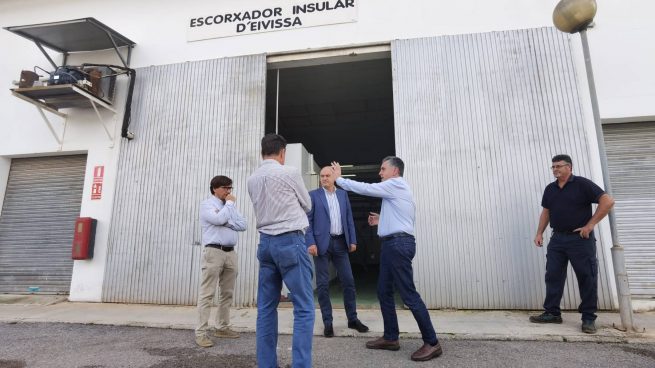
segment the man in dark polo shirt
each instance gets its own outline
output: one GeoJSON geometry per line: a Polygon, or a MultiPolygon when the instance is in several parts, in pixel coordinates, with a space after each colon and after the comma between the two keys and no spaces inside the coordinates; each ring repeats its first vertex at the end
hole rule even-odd
{"type": "Polygon", "coordinates": [[[553,232],[548,246],[545,281],[546,285],[546,295],[544,303],[545,312],[540,315],[529,317],[532,323],[562,323],[560,304],[566,279],[567,263],[570,262],[578,280],[581,303],[578,309],[582,316],[582,331],[586,333],[596,333],[595,323],[597,306],[597,283],[598,267],[596,253],[596,241],[593,230],[595,225],[607,215],[614,204],[614,200],[598,186],[586,178],[572,175],[572,161],[569,155],[557,155],[552,158],[552,170],[556,180],[546,187],[542,199],[542,210],[534,243],[540,248],[543,244],[543,233],[549,222],[553,232]],[[599,204],[592,216],[592,203],[599,204]]]}

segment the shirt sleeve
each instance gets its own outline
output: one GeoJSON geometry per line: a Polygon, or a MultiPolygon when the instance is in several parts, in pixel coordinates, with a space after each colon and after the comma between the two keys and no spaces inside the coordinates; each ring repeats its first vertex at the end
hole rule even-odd
{"type": "Polygon", "coordinates": [[[228,200],[224,208],[228,208],[229,218],[227,222],[227,226],[236,231],[245,231],[247,228],[247,222],[245,218],[237,209],[234,202],[228,200]]]}
{"type": "Polygon", "coordinates": [[[311,209],[311,199],[300,174],[297,170],[293,170],[293,173],[291,173],[291,177],[293,181],[295,191],[300,205],[307,214],[311,209]]]}
{"type": "Polygon", "coordinates": [[[588,201],[592,203],[599,203],[599,198],[606,192],[592,181],[585,178],[584,183],[585,181],[585,190],[588,201]]]}
{"type": "Polygon", "coordinates": [[[547,202],[547,198],[546,194],[548,190],[548,186],[544,191],[543,195],[542,196],[541,205],[542,207],[547,209],[549,208],[549,204],[547,202]]]}
{"type": "Polygon", "coordinates": [[[345,179],[340,177],[335,181],[339,186],[345,190],[354,192],[359,194],[373,197],[384,198],[389,198],[393,196],[393,188],[394,184],[389,180],[384,181],[379,183],[365,183],[354,181],[355,180],[345,179]]]}
{"type": "Polygon", "coordinates": [[[213,225],[220,226],[226,225],[230,217],[230,213],[229,209],[227,205],[220,210],[216,207],[212,205],[209,201],[201,203],[200,215],[200,219],[204,220],[213,225]]]}

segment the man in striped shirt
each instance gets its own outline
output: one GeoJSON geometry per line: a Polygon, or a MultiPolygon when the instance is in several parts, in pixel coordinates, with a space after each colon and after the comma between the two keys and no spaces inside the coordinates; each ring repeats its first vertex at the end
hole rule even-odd
{"type": "Polygon", "coordinates": [[[283,281],[291,292],[294,309],[294,327],[292,343],[292,357],[293,367],[312,367],[312,340],[315,314],[312,281],[312,265],[305,243],[304,233],[308,226],[307,212],[311,210],[311,201],[300,174],[297,169],[285,165],[286,141],[282,136],[275,134],[267,134],[261,141],[263,161],[258,169],[252,174],[247,183],[249,195],[253,203],[260,240],[256,256],[260,262],[259,273],[257,305],[258,311],[256,326],[256,348],[258,368],[277,368],[277,341],[278,329],[277,308],[283,281]]]}

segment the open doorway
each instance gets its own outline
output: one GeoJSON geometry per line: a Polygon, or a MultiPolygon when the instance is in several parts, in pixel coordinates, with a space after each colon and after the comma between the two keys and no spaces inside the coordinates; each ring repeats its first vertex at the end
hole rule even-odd
{"type": "MultiPolygon", "coordinates": [[[[291,143],[302,143],[313,156],[320,168],[327,165],[332,161],[337,161],[345,165],[344,174],[357,181],[370,182],[379,182],[378,174],[381,158],[395,154],[393,101],[391,59],[388,54],[384,57],[371,60],[330,62],[327,58],[324,64],[307,66],[280,66],[269,70],[267,76],[266,133],[280,133],[291,143]]],[[[348,192],[352,207],[358,244],[357,250],[349,255],[356,284],[358,305],[365,306],[377,305],[376,287],[379,264],[380,243],[376,233],[377,229],[368,226],[367,219],[369,211],[379,212],[381,200],[348,192]]],[[[330,292],[333,308],[343,307],[341,289],[338,281],[334,280],[330,292]]]]}

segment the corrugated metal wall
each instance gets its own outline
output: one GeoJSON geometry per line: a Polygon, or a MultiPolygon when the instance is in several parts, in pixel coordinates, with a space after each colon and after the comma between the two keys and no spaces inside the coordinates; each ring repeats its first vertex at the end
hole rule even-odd
{"type": "MultiPolygon", "coordinates": [[[[392,45],[396,152],[407,164],[406,176],[413,188],[417,204],[417,255],[415,259],[415,278],[426,303],[433,308],[496,309],[541,309],[544,297],[545,250],[533,246],[543,190],[552,179],[550,158],[556,153],[569,153],[574,159],[574,174],[590,177],[589,151],[571,46],[572,37],[551,28],[545,28],[395,41],[392,45]]],[[[599,305],[601,309],[613,309],[604,252],[610,252],[599,247],[600,274],[599,305]]],[[[562,305],[575,310],[579,302],[576,282],[570,269],[562,305]]]]}
{"type": "Polygon", "coordinates": [[[69,294],[73,263],[71,252],[76,219],[80,213],[87,155],[72,155],[68,156],[21,158],[12,159],[0,223],[0,293],[28,293],[31,286],[40,293],[53,294],[69,294]]]}
{"type": "Polygon", "coordinates": [[[246,192],[246,179],[259,164],[259,143],[264,130],[266,60],[264,55],[248,56],[150,67],[138,69],[130,129],[137,136],[134,140],[121,144],[115,201],[109,238],[107,266],[103,290],[103,301],[168,304],[196,304],[198,286],[201,232],[198,222],[198,206],[200,201],[209,195],[209,181],[215,175],[223,174],[233,178],[238,208],[250,219],[249,230],[240,235],[238,249],[240,270],[235,290],[235,305],[254,305],[257,279],[256,235],[252,206],[246,192]]]}
{"type": "Polygon", "coordinates": [[[612,189],[616,202],[615,207],[619,240],[625,249],[625,257],[631,291],[634,296],[650,298],[655,297],[655,121],[624,124],[608,124],[603,127],[604,131],[612,189]]]}

